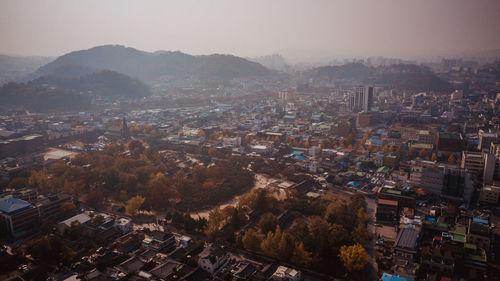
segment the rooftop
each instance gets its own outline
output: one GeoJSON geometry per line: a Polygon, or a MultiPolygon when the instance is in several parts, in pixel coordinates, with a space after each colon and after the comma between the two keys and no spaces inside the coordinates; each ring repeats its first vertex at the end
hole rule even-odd
{"type": "Polygon", "coordinates": [[[386,273],[383,273],[382,277],[381,278],[382,281],[408,281],[412,279],[408,279],[401,277],[397,276],[386,273]]]}
{"type": "Polygon", "coordinates": [[[378,204],[387,205],[398,206],[398,201],[383,199],[378,199],[378,204]]]}
{"type": "Polygon", "coordinates": [[[417,246],[417,241],[419,236],[419,232],[413,229],[401,229],[399,233],[394,244],[394,247],[407,249],[411,250],[415,250],[417,246]]]}
{"type": "Polygon", "coordinates": [[[7,214],[13,214],[28,208],[32,205],[31,204],[23,200],[22,200],[15,198],[9,197],[11,198],[6,198],[2,200],[0,200],[0,211],[7,214]]]}
{"type": "Polygon", "coordinates": [[[81,224],[83,224],[89,221],[90,219],[91,218],[87,215],[83,213],[74,216],[68,219],[61,222],[60,224],[64,224],[69,227],[70,227],[73,222],[78,222],[81,224]]]}

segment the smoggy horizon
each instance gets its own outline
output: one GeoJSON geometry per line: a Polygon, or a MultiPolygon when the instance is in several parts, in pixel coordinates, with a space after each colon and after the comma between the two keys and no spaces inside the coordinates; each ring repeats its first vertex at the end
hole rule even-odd
{"type": "Polygon", "coordinates": [[[500,2],[484,0],[475,1],[455,0],[421,1],[295,1],[205,1],[150,1],[146,2],[118,1],[55,1],[8,1],[2,1],[0,12],[0,33],[4,39],[0,47],[0,53],[27,56],[59,56],[69,52],[109,44],[117,44],[150,52],[161,50],[182,52],[197,55],[221,53],[247,57],[280,54],[291,60],[379,56],[409,58],[476,54],[486,51],[500,49],[500,18],[496,16],[500,8],[500,2]]]}

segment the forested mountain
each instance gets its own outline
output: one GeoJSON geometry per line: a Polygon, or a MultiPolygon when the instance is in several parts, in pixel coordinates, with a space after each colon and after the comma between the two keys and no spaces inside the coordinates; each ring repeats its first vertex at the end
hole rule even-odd
{"type": "Polygon", "coordinates": [[[224,79],[230,79],[239,77],[258,76],[266,75],[273,72],[257,63],[251,62],[242,58],[230,55],[218,55],[194,56],[178,52],[158,52],[152,53],[141,51],[135,49],[117,45],[107,45],[69,53],[58,58],[54,61],[38,69],[35,74],[38,76],[57,74],[57,70],[67,65],[75,65],[94,70],[110,70],[118,72],[147,81],[151,81],[163,76],[171,76],[180,78],[190,76],[197,76],[201,78],[224,79]]]}
{"type": "MultiPolygon", "coordinates": [[[[138,98],[150,96],[151,92],[149,86],[140,81],[139,80],[117,72],[106,70],[100,71],[81,76],[68,78],[50,75],[41,77],[29,82],[30,85],[45,85],[82,92],[91,93],[110,98],[138,98]]],[[[78,70],[85,70],[82,68],[78,70]]]]}
{"type": "Polygon", "coordinates": [[[451,85],[445,80],[439,77],[427,67],[418,65],[408,64],[400,64],[388,66],[378,68],[378,74],[376,77],[374,83],[382,85],[390,85],[396,88],[423,91],[447,91],[452,90],[451,85]]]}
{"type": "Polygon", "coordinates": [[[8,83],[0,86],[0,103],[1,107],[10,107],[8,106],[22,107],[31,111],[38,112],[71,111],[75,111],[88,109],[91,105],[91,99],[90,95],[77,93],[77,92],[59,88],[46,87],[34,85],[29,85],[22,83],[8,83]]]}
{"type": "Polygon", "coordinates": [[[348,79],[363,80],[367,79],[370,75],[374,73],[374,69],[363,64],[359,63],[352,63],[338,66],[326,66],[314,68],[312,70],[308,71],[307,75],[313,78],[318,79],[330,79],[328,80],[337,79],[348,79]]]}
{"type": "Polygon", "coordinates": [[[402,64],[386,66],[380,66],[376,68],[367,66],[360,63],[352,63],[338,66],[328,66],[315,68],[307,72],[306,77],[315,79],[331,81],[336,80],[351,80],[361,84],[370,84],[384,86],[390,86],[401,89],[429,91],[427,90],[440,91],[447,91],[451,89],[451,85],[445,80],[439,77],[428,68],[424,66],[411,64],[402,64]]]}

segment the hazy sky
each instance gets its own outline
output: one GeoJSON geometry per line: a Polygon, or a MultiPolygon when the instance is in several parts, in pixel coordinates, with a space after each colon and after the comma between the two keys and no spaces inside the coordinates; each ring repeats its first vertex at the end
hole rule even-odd
{"type": "Polygon", "coordinates": [[[500,49],[500,0],[494,0],[332,0],[250,0],[246,1],[232,0],[181,0],[175,1],[75,0],[0,0],[0,53],[27,55],[44,55],[57,56],[73,50],[86,49],[97,45],[120,44],[147,51],[164,50],[178,50],[192,54],[227,53],[243,56],[256,56],[277,53],[305,53],[351,56],[370,55],[399,56],[417,56],[448,52],[500,49]]]}

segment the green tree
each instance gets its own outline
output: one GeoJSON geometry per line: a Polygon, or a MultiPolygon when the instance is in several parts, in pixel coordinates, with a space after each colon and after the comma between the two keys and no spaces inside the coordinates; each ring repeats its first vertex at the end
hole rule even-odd
{"type": "Polygon", "coordinates": [[[369,238],[370,236],[370,234],[365,225],[361,223],[358,223],[354,229],[353,233],[352,233],[354,241],[359,244],[364,245],[369,238]]]}
{"type": "Polygon", "coordinates": [[[335,255],[339,255],[338,254],[340,250],[341,246],[350,244],[352,240],[352,238],[349,232],[342,226],[338,224],[333,224],[330,228],[330,232],[328,237],[328,241],[330,248],[335,255]]]}
{"type": "Polygon", "coordinates": [[[330,251],[329,246],[328,240],[329,234],[329,229],[330,227],[327,221],[322,218],[318,217],[314,217],[308,221],[308,227],[310,236],[314,241],[313,246],[314,244],[314,253],[319,255],[321,257],[327,257],[330,251]]]}
{"type": "Polygon", "coordinates": [[[259,225],[263,233],[268,233],[269,231],[273,231],[275,230],[277,225],[278,225],[278,220],[276,216],[271,213],[267,213],[263,215],[259,221],[259,225]]]}
{"type": "Polygon", "coordinates": [[[69,202],[64,202],[60,205],[60,209],[62,216],[66,218],[71,216],[72,215],[76,212],[76,205],[72,202],[71,202],[67,201],[69,202]]]}
{"type": "Polygon", "coordinates": [[[353,213],[355,209],[353,206],[349,206],[342,202],[337,201],[329,204],[325,212],[325,219],[330,223],[334,223],[339,224],[349,231],[352,231],[355,226],[354,222],[356,218],[353,213]]]}
{"type": "Polygon", "coordinates": [[[70,264],[75,256],[75,252],[65,245],[65,244],[60,237],[52,235],[47,235],[40,238],[32,240],[26,243],[24,247],[26,253],[30,255],[37,260],[45,264],[58,264],[56,263],[70,264]]]}
{"type": "Polygon", "coordinates": [[[350,197],[350,204],[349,209],[353,211],[354,215],[360,209],[362,208],[366,210],[367,206],[367,204],[363,195],[358,193],[350,197]]]}

